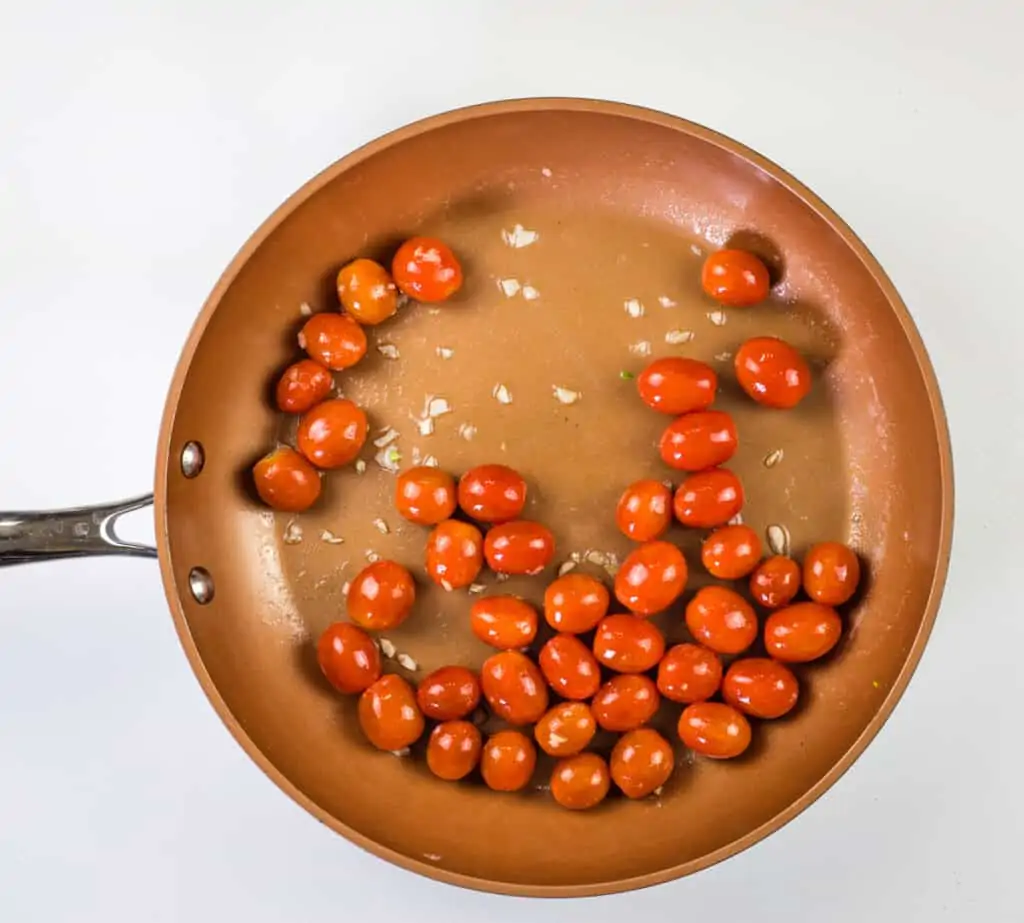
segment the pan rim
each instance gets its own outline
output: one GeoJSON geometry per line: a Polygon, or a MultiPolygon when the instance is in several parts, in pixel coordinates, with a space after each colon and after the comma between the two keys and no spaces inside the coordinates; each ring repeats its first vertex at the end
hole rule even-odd
{"type": "Polygon", "coordinates": [[[160,427],[156,461],[154,501],[155,531],[163,586],[179,640],[202,689],[226,727],[248,756],[278,787],[315,818],[363,849],[400,867],[435,880],[480,891],[522,897],[586,897],[625,892],[671,881],[702,870],[744,851],[787,824],[829,790],[856,761],[886,723],[902,697],[920,661],[936,620],[947,578],[952,546],[954,503],[953,463],[949,429],[935,370],[910,311],[876,258],[843,219],[812,191],[778,165],[747,146],[709,128],[671,114],[624,102],[572,97],[531,97],[474,104],[423,118],[378,137],[337,160],[303,185],[272,213],[246,241],[219,278],[203,306],[184,345],[170,385],[160,427]],[[235,718],[210,677],[187,624],[169,546],[167,492],[171,458],[171,440],[179,401],[195,352],[220,301],[246,262],[285,219],[334,178],[374,155],[414,137],[454,124],[497,115],[540,111],[587,112],[631,119],[667,128],[709,143],[764,171],[812,210],[851,248],[881,290],[900,323],[928,397],[939,456],[941,499],[938,554],[922,621],[897,678],[866,727],[824,776],[799,798],[758,827],[705,856],[637,876],[578,885],[544,885],[497,881],[446,870],[383,846],[335,818],[295,786],[258,747],[235,718]]]}

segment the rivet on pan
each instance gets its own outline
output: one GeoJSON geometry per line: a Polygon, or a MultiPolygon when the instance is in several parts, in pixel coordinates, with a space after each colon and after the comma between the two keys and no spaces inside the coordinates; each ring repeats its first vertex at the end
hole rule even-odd
{"type": "Polygon", "coordinates": [[[200,474],[203,469],[205,462],[205,455],[201,443],[194,441],[188,441],[182,449],[181,458],[181,466],[182,472],[186,478],[194,478],[200,474]]]}
{"type": "Polygon", "coordinates": [[[203,567],[193,567],[189,574],[189,588],[194,599],[201,605],[205,605],[211,602],[214,596],[214,586],[213,579],[209,572],[203,567]]]}

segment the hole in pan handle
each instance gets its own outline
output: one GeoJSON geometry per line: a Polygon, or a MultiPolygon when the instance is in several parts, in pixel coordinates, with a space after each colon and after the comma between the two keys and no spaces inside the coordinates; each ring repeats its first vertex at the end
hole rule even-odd
{"type": "Polygon", "coordinates": [[[122,541],[115,532],[116,523],[122,515],[153,504],[152,493],[118,503],[61,510],[25,512],[0,512],[0,566],[94,555],[123,555],[152,558],[158,555],[153,546],[122,541]]]}

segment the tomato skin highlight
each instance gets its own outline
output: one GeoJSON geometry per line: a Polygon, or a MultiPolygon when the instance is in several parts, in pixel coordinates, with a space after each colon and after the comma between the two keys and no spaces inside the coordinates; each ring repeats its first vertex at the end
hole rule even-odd
{"type": "Polygon", "coordinates": [[[439,239],[427,237],[413,237],[402,244],[395,254],[392,264],[392,275],[399,290],[414,300],[425,303],[439,303],[448,300],[461,288],[463,281],[462,267],[452,250],[439,239]]]}
{"type": "Polygon", "coordinates": [[[655,360],[637,377],[637,386],[640,397],[650,408],[666,414],[677,415],[707,409],[715,399],[718,383],[717,373],[709,366],[697,360],[681,357],[668,357],[655,360]]]}
{"type": "Polygon", "coordinates": [[[659,449],[662,460],[673,469],[695,472],[722,465],[734,455],[738,444],[738,436],[734,421],[728,413],[708,410],[685,414],[675,419],[664,431],[659,444],[659,449]]]}
{"type": "Polygon", "coordinates": [[[497,573],[520,575],[536,575],[550,564],[555,552],[555,542],[552,533],[541,524],[524,519],[496,525],[488,531],[484,543],[484,555],[489,567],[497,573]]]}
{"type": "Polygon", "coordinates": [[[598,725],[607,731],[622,732],[633,730],[644,725],[654,717],[660,705],[660,696],[654,682],[644,674],[620,674],[613,677],[601,686],[591,703],[591,708],[598,725]]]}
{"type": "Polygon", "coordinates": [[[558,632],[574,634],[579,634],[591,631],[606,614],[610,603],[610,596],[606,587],[597,579],[586,574],[570,573],[557,578],[546,588],[544,600],[544,612],[547,623],[558,632]]]}
{"type": "Polygon", "coordinates": [[[767,653],[775,659],[787,663],[803,663],[819,659],[831,651],[839,641],[842,630],[841,619],[834,609],[816,602],[799,602],[773,612],[765,622],[764,631],[764,640],[767,653]]]}
{"type": "Polygon", "coordinates": [[[437,524],[428,536],[426,551],[426,571],[433,581],[444,588],[458,589],[469,585],[475,581],[483,567],[483,537],[479,529],[470,524],[450,519],[437,524]]]}
{"type": "Polygon", "coordinates": [[[364,690],[358,702],[358,716],[361,727],[368,740],[378,749],[392,751],[402,750],[416,742],[425,730],[425,722],[417,704],[414,691],[407,681],[395,674],[386,674],[364,690]]]}
{"type": "Polygon", "coordinates": [[[730,759],[740,755],[748,748],[752,738],[750,723],[741,712],[730,705],[716,702],[699,702],[686,707],[680,716],[677,727],[679,737],[686,746],[698,753],[714,759],[730,759]]]}
{"type": "Polygon", "coordinates": [[[616,522],[621,532],[631,539],[640,542],[652,541],[661,537],[670,525],[672,516],[672,491],[661,482],[650,478],[632,483],[621,496],[616,509],[616,522]]]}
{"type": "Polygon", "coordinates": [[[745,577],[753,571],[761,560],[762,546],[760,538],[754,530],[745,525],[728,525],[719,528],[706,538],[702,545],[701,555],[704,566],[709,573],[718,578],[731,580],[745,577]]]}
{"type": "Polygon", "coordinates": [[[722,304],[733,307],[749,307],[764,301],[768,296],[770,288],[770,277],[766,265],[754,254],[739,249],[724,249],[708,255],[702,268],[701,279],[702,288],[707,295],[722,304]]]}
{"type": "Polygon", "coordinates": [[[610,770],[613,781],[628,798],[635,799],[643,798],[658,791],[671,777],[675,763],[672,747],[659,733],[649,728],[639,728],[623,735],[616,744],[611,755],[610,770]]]}
{"type": "Polygon", "coordinates": [[[768,658],[748,658],[733,662],[726,673],[722,687],[722,695],[726,702],[746,714],[761,719],[773,719],[781,717],[791,711],[796,704],[799,696],[799,683],[792,671],[782,663],[768,658]]]}
{"type": "Polygon", "coordinates": [[[454,479],[447,473],[437,468],[428,466],[417,466],[401,472],[396,480],[395,505],[398,512],[408,521],[421,525],[435,525],[449,518],[456,508],[456,491],[454,479]]]}
{"type": "Polygon", "coordinates": [[[859,558],[848,546],[835,542],[824,542],[812,546],[804,556],[803,577],[803,587],[808,596],[814,601],[833,607],[846,603],[856,591],[860,582],[861,570],[859,558]]]}
{"type": "Polygon", "coordinates": [[[306,412],[329,396],[333,387],[333,377],[330,371],[319,363],[311,359],[304,359],[292,364],[282,374],[275,389],[275,398],[278,409],[286,413],[300,414],[306,412]]]}
{"type": "Polygon", "coordinates": [[[685,643],[674,646],[668,650],[658,665],[657,686],[662,696],[674,702],[689,704],[711,698],[720,689],[723,673],[723,666],[717,654],[709,649],[696,644],[685,643]]]}
{"type": "Polygon", "coordinates": [[[322,402],[308,411],[300,418],[296,435],[297,448],[311,462],[321,469],[331,469],[341,467],[355,460],[365,443],[368,425],[366,415],[359,407],[349,400],[338,398],[322,402]]]}
{"type": "Polygon", "coordinates": [[[681,483],[674,496],[673,511],[676,518],[681,524],[693,528],[712,528],[726,524],[741,511],[745,500],[745,496],[741,481],[731,470],[724,468],[711,468],[690,475],[681,483]]]}
{"type": "Polygon", "coordinates": [[[574,701],[561,703],[554,706],[539,720],[534,729],[534,736],[538,746],[547,754],[557,757],[571,756],[584,750],[590,743],[596,732],[597,724],[589,707],[585,702],[574,701]]]}
{"type": "Polygon", "coordinates": [[[608,767],[603,758],[594,753],[582,753],[560,760],[553,769],[550,781],[551,795],[560,806],[572,810],[587,810],[599,804],[607,795],[610,788],[610,775],[608,767]]]}
{"type": "Polygon", "coordinates": [[[494,714],[513,725],[528,725],[537,722],[548,709],[549,701],[548,687],[538,667],[528,657],[517,651],[502,651],[486,659],[481,667],[480,682],[483,695],[494,714]]]}
{"type": "Polygon", "coordinates": [[[560,634],[549,639],[541,649],[538,660],[541,671],[553,691],[567,700],[582,700],[591,698],[599,689],[601,682],[601,671],[597,660],[589,648],[574,635],[560,634]]]}
{"type": "Polygon", "coordinates": [[[750,592],[755,601],[765,608],[776,609],[788,605],[795,597],[801,587],[801,568],[794,560],[777,554],[762,561],[750,576],[750,592]]]}
{"type": "Polygon", "coordinates": [[[465,777],[475,768],[479,761],[482,748],[482,734],[472,723],[461,720],[449,720],[436,725],[429,738],[426,756],[428,767],[434,775],[447,781],[456,781],[465,777]]]}
{"type": "Polygon", "coordinates": [[[317,657],[320,668],[328,682],[338,691],[344,694],[361,693],[381,677],[381,659],[377,646],[369,635],[358,626],[345,622],[336,622],[328,627],[320,636],[317,646],[317,657]]]}
{"type": "Polygon", "coordinates": [[[721,654],[738,654],[748,649],[756,640],[758,633],[758,620],[752,607],[736,592],[726,587],[712,585],[701,588],[687,605],[685,616],[686,624],[694,639],[709,649],[721,654]]]}
{"type": "Polygon", "coordinates": [[[530,782],[536,763],[536,749],[533,742],[522,732],[514,730],[502,730],[490,736],[484,745],[481,755],[480,764],[481,774],[488,787],[495,791],[508,792],[519,791],[530,782]]]}
{"type": "Polygon", "coordinates": [[[361,326],[349,316],[337,313],[325,312],[312,315],[303,326],[298,336],[299,346],[315,361],[333,371],[340,371],[354,366],[365,356],[367,349],[367,337],[361,326]]]}
{"type": "Polygon", "coordinates": [[[609,615],[599,623],[596,630],[593,645],[594,657],[607,668],[620,673],[642,673],[657,666],[665,651],[665,639],[660,630],[647,620],[630,615],[609,615]]]}
{"type": "Polygon", "coordinates": [[[496,648],[505,650],[525,648],[535,639],[540,618],[533,606],[518,597],[512,596],[488,596],[475,600],[470,611],[470,626],[474,635],[483,642],[496,648]]]}
{"type": "Polygon", "coordinates": [[[812,379],[809,367],[798,351],[783,340],[773,337],[757,337],[748,340],[741,345],[734,359],[735,373],[740,386],[756,402],[764,406],[777,409],[793,409],[809,394],[812,379]]]}
{"type": "Polygon", "coordinates": [[[415,584],[409,570],[396,562],[385,559],[368,564],[351,582],[346,600],[346,607],[349,617],[362,628],[377,631],[393,629],[403,623],[411,614],[416,598],[415,584]]]}
{"type": "Polygon", "coordinates": [[[617,600],[636,615],[643,616],[653,615],[666,609],[679,598],[685,588],[688,576],[688,567],[682,552],[675,546],[667,542],[658,541],[643,544],[626,557],[616,575],[614,588],[617,600]]]}
{"type": "Polygon", "coordinates": [[[258,461],[253,468],[252,476],[255,488],[261,500],[270,508],[284,512],[302,512],[314,505],[321,493],[321,479],[319,473],[304,456],[289,447],[279,447],[258,461]]]}
{"type": "Polygon", "coordinates": [[[339,271],[336,282],[337,293],[343,309],[359,323],[365,325],[377,325],[396,314],[397,308],[397,293],[395,284],[387,270],[377,262],[364,258],[359,258],[347,264],[339,271]]]}
{"type": "Polygon", "coordinates": [[[465,667],[455,665],[442,667],[430,673],[419,682],[417,689],[417,701],[421,710],[426,717],[439,721],[452,721],[463,718],[471,713],[479,704],[481,693],[479,681],[475,673],[465,667]]]}
{"type": "Polygon", "coordinates": [[[527,485],[521,475],[510,467],[498,464],[489,464],[473,467],[460,478],[458,486],[458,502],[461,509],[471,518],[479,522],[492,523],[503,523],[519,519],[525,506],[527,495],[527,485]]]}

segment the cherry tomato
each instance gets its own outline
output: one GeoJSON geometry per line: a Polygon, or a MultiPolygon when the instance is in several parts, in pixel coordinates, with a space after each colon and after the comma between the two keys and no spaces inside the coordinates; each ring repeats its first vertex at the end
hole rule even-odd
{"type": "Polygon", "coordinates": [[[756,602],[768,609],[775,609],[787,605],[793,599],[800,588],[801,572],[799,565],[789,557],[777,555],[768,558],[761,562],[750,576],[750,592],[756,602]]]}
{"type": "Polygon", "coordinates": [[[346,694],[360,693],[377,680],[381,674],[381,661],[378,649],[372,638],[359,627],[345,622],[338,622],[329,626],[320,637],[317,646],[317,659],[324,676],[335,689],[346,694]]]}
{"type": "Polygon", "coordinates": [[[455,510],[456,503],[455,482],[451,475],[436,468],[428,466],[419,466],[408,469],[400,474],[397,479],[395,500],[396,508],[403,517],[412,522],[421,525],[435,525],[449,518],[455,510]]]}
{"type": "Polygon", "coordinates": [[[528,784],[533,773],[536,763],[536,749],[532,741],[522,732],[511,730],[503,730],[492,735],[485,744],[481,755],[480,766],[483,778],[488,787],[495,791],[512,792],[520,790],[528,784]]]}
{"type": "Polygon", "coordinates": [[[740,478],[727,468],[713,468],[689,475],[676,490],[673,504],[674,512],[678,521],[684,525],[697,528],[712,528],[723,525],[739,513],[743,506],[745,497],[740,478]]]}
{"type": "Polygon", "coordinates": [[[683,643],[674,646],[668,650],[658,666],[657,685],[659,692],[668,700],[688,704],[709,699],[718,691],[722,679],[723,667],[717,655],[710,650],[695,644],[683,643]]]}
{"type": "Polygon", "coordinates": [[[767,267],[757,256],[742,250],[726,249],[708,255],[702,269],[701,283],[705,293],[722,304],[734,307],[745,307],[754,305],[766,299],[770,288],[770,280],[767,267]]]}
{"type": "Polygon", "coordinates": [[[439,240],[427,237],[413,237],[400,246],[393,259],[392,272],[395,282],[400,290],[409,297],[424,303],[443,302],[456,293],[462,285],[463,275],[461,265],[450,248],[439,240]]]}
{"type": "Polygon", "coordinates": [[[276,387],[276,400],[278,408],[283,412],[296,414],[303,413],[327,398],[333,386],[333,378],[330,371],[320,364],[310,359],[303,359],[289,366],[282,375],[276,387]]]}
{"type": "Polygon", "coordinates": [[[298,449],[311,462],[321,468],[336,468],[346,465],[355,459],[364,445],[367,431],[367,420],[364,412],[351,401],[339,398],[326,401],[309,410],[300,418],[296,438],[298,449]]]}
{"type": "Polygon", "coordinates": [[[285,512],[302,512],[314,504],[321,493],[321,480],[319,472],[301,455],[289,447],[281,446],[259,460],[253,468],[253,481],[260,499],[270,508],[285,512]]]}
{"type": "Polygon", "coordinates": [[[699,702],[687,706],[680,716],[678,723],[678,734],[684,744],[696,752],[711,758],[724,759],[737,757],[745,751],[751,742],[751,727],[744,715],[732,706],[716,702],[699,702]]]}
{"type": "Polygon", "coordinates": [[[645,542],[657,539],[667,531],[671,521],[671,490],[659,481],[648,479],[637,481],[626,488],[618,503],[616,511],[616,521],[619,529],[628,537],[636,541],[645,542]]]}
{"type": "Polygon", "coordinates": [[[757,639],[758,623],[754,610],[739,594],[725,587],[712,585],[701,588],[690,601],[686,608],[685,618],[687,627],[695,639],[713,651],[725,654],[735,654],[746,650],[757,639]]]}
{"type": "Polygon", "coordinates": [[[623,735],[613,749],[610,762],[611,777],[626,796],[632,799],[643,798],[655,792],[667,782],[674,770],[674,754],[671,746],[660,733],[648,728],[639,728],[623,735]]]}
{"type": "Polygon", "coordinates": [[[360,258],[349,263],[340,270],[337,277],[337,290],[340,302],[346,312],[362,325],[376,325],[393,316],[397,310],[397,294],[396,287],[390,275],[382,265],[370,259],[360,258]]]}
{"type": "Polygon", "coordinates": [[[620,673],[641,673],[653,668],[661,659],[665,650],[664,636],[658,628],[649,622],[631,615],[608,615],[597,626],[593,644],[594,656],[606,667],[620,673]]]}
{"type": "Polygon", "coordinates": [[[364,734],[373,745],[382,750],[397,751],[412,745],[422,734],[426,724],[418,707],[413,689],[406,680],[396,674],[386,674],[371,685],[361,694],[358,705],[358,718],[364,734]]]}
{"type": "Polygon", "coordinates": [[[330,370],[339,371],[353,366],[363,358],[367,350],[367,338],[361,326],[349,316],[337,313],[327,312],[312,315],[303,326],[298,336],[299,346],[313,359],[330,370]]]}
{"type": "Polygon", "coordinates": [[[433,671],[421,680],[417,689],[417,702],[422,712],[429,718],[440,721],[451,721],[462,718],[471,713],[479,704],[481,693],[479,682],[476,675],[470,670],[461,666],[446,666],[433,671]]]}
{"type": "Polygon", "coordinates": [[[598,725],[607,731],[622,732],[632,730],[645,724],[653,718],[660,705],[660,697],[654,682],[644,674],[621,674],[614,677],[601,686],[591,703],[591,708],[598,725]]]}
{"type": "Polygon", "coordinates": [[[554,537],[546,527],[535,522],[522,520],[496,525],[487,533],[484,544],[484,554],[489,567],[497,573],[534,575],[540,573],[553,559],[555,550],[554,537]]]}
{"type": "Polygon", "coordinates": [[[347,597],[347,611],[350,618],[363,628],[376,631],[392,629],[404,622],[411,612],[415,601],[415,584],[409,571],[397,562],[386,560],[381,560],[368,565],[351,581],[347,597]]]}
{"type": "Polygon", "coordinates": [[[764,631],[765,648],[770,656],[783,662],[809,662],[822,657],[834,648],[840,638],[842,626],[840,618],[834,609],[816,602],[800,602],[776,611],[766,621],[764,631]]]}
{"type": "Polygon", "coordinates": [[[535,723],[548,708],[549,698],[547,686],[539,669],[528,657],[517,651],[502,651],[485,660],[481,668],[480,681],[483,694],[493,712],[509,724],[522,725],[535,723]]]}
{"type": "Polygon", "coordinates": [[[550,782],[551,793],[556,802],[567,809],[576,810],[585,810],[596,806],[607,796],[610,786],[610,777],[608,767],[604,759],[593,753],[581,753],[560,760],[553,769],[550,782]]]}
{"type": "Polygon", "coordinates": [[[739,579],[751,573],[761,559],[762,544],[758,535],[751,527],[744,525],[729,525],[717,529],[706,538],[702,545],[701,554],[702,562],[709,573],[721,579],[739,579]]]}
{"type": "Polygon", "coordinates": [[[717,388],[717,375],[711,367],[702,362],[693,359],[680,357],[667,357],[655,360],[637,377],[637,386],[641,399],[653,409],[668,414],[677,415],[705,409],[714,401],[717,388]]]}
{"type": "Polygon", "coordinates": [[[744,342],[736,353],[734,363],[737,380],[745,392],[755,401],[764,406],[780,409],[791,409],[801,402],[811,389],[811,372],[806,362],[797,350],[783,340],[773,337],[755,337],[744,342]]]}
{"type": "Polygon", "coordinates": [[[470,626],[474,635],[485,643],[500,649],[518,649],[528,646],[536,635],[539,621],[537,611],[530,604],[515,596],[495,596],[480,598],[473,603],[470,612],[470,626]]]}
{"type": "Polygon", "coordinates": [[[736,661],[728,668],[722,687],[722,695],[727,703],[751,716],[763,719],[773,719],[783,716],[795,706],[799,693],[799,684],[793,673],[784,665],[768,658],[750,658],[736,661]]]}
{"type": "Polygon", "coordinates": [[[679,598],[685,587],[688,575],[688,568],[682,552],[675,546],[666,542],[658,541],[642,545],[627,556],[616,575],[614,586],[616,598],[632,612],[638,615],[647,616],[663,611],[679,598]]]}
{"type": "Polygon", "coordinates": [[[607,611],[610,600],[608,589],[598,580],[585,574],[570,573],[556,579],[546,588],[544,600],[544,615],[549,625],[557,631],[574,634],[584,633],[594,628],[607,611]]]}
{"type": "Polygon", "coordinates": [[[448,781],[456,781],[463,778],[471,772],[479,762],[482,748],[482,737],[480,732],[472,723],[461,720],[450,720],[437,725],[429,737],[426,755],[428,767],[435,776],[448,781]]]}
{"type": "Polygon", "coordinates": [[[860,580],[860,563],[855,553],[847,546],[836,542],[824,542],[812,546],[805,555],[803,565],[803,587],[808,596],[814,601],[831,606],[838,606],[848,601],[856,590],[860,580]]]}
{"type": "Polygon", "coordinates": [[[479,530],[470,524],[454,520],[447,520],[438,524],[428,536],[426,554],[426,571],[433,581],[446,589],[455,589],[467,586],[475,581],[483,565],[483,538],[479,530]]]}
{"type": "Polygon", "coordinates": [[[558,757],[572,756],[588,747],[596,732],[596,723],[589,706],[582,702],[566,702],[554,706],[543,716],[534,728],[534,736],[539,747],[547,754],[558,757]]]}
{"type": "Polygon", "coordinates": [[[518,519],[525,505],[527,493],[526,481],[514,469],[498,464],[488,464],[475,467],[461,477],[458,487],[458,502],[464,512],[477,521],[489,523],[502,523],[518,519]]]}
{"type": "Polygon", "coordinates": [[[736,428],[731,416],[725,412],[708,410],[681,415],[667,427],[661,438],[659,447],[662,460],[675,469],[690,471],[699,471],[721,465],[730,459],[736,451],[738,441],[736,428]]]}
{"type": "Polygon", "coordinates": [[[553,690],[565,699],[575,700],[590,699],[597,691],[601,682],[600,668],[596,659],[586,645],[572,634],[558,634],[547,641],[541,649],[538,660],[541,671],[553,690]]]}

